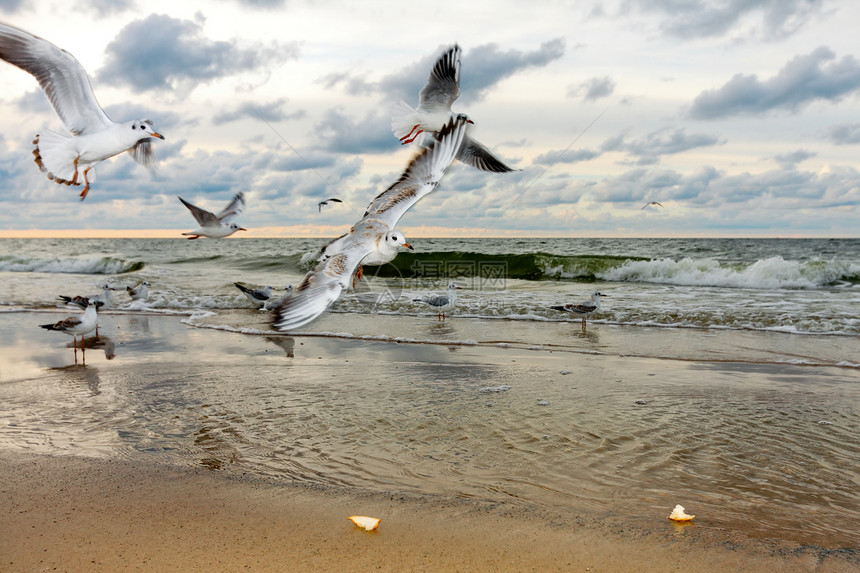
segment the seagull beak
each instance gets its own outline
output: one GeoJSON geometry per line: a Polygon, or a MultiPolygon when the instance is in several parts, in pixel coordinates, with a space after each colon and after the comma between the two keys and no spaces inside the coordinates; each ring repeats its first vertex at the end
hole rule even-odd
{"type": "Polygon", "coordinates": [[[156,137],[163,140],[165,139],[164,136],[156,132],[154,132],[150,135],[153,137],[156,137]]]}
{"type": "Polygon", "coordinates": [[[414,250],[414,249],[409,243],[405,243],[402,245],[406,248],[411,249],[409,250],[414,250]]]}
{"type": "Polygon", "coordinates": [[[241,228],[237,229],[237,231],[247,231],[247,229],[239,227],[241,228]]]}
{"type": "Polygon", "coordinates": [[[470,124],[474,124],[474,121],[470,119],[467,119],[466,122],[470,124]]]}

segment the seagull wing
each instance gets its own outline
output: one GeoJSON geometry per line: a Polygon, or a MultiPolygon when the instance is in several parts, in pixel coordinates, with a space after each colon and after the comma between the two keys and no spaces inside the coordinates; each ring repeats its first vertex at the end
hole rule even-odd
{"type": "Polygon", "coordinates": [[[460,161],[471,166],[484,171],[499,173],[517,171],[500,161],[490,150],[480,143],[466,135],[457,153],[456,158],[460,161]]]}
{"type": "Polygon", "coordinates": [[[449,111],[453,103],[457,98],[459,94],[460,68],[460,49],[459,45],[454,45],[445,52],[436,62],[425,85],[419,93],[418,110],[428,112],[449,111]]]}
{"type": "Polygon", "coordinates": [[[177,198],[189,209],[196,220],[201,227],[209,227],[213,226],[217,227],[219,224],[218,218],[211,212],[200,208],[186,201],[180,197],[177,198]]]}
{"type": "Polygon", "coordinates": [[[593,312],[596,310],[597,306],[593,304],[587,303],[583,303],[575,304],[571,303],[571,304],[564,305],[567,310],[574,313],[583,314],[593,312]]]}
{"type": "Polygon", "coordinates": [[[369,205],[363,219],[373,218],[381,220],[393,229],[404,213],[423,197],[434,190],[452,161],[464,138],[467,120],[466,116],[459,116],[443,126],[437,137],[429,147],[421,151],[409,164],[398,181],[376,197],[369,205]]]}
{"type": "Polygon", "coordinates": [[[289,331],[300,327],[314,320],[338,299],[343,291],[348,288],[353,274],[362,259],[373,251],[373,243],[362,234],[352,234],[342,250],[333,254],[318,264],[312,271],[308,272],[292,296],[284,298],[275,309],[274,327],[282,331],[289,331]]]}
{"type": "Polygon", "coordinates": [[[68,52],[41,38],[9,25],[0,23],[0,57],[34,76],[44,91],[51,104],[67,130],[74,135],[81,135],[101,130],[113,123],[104,112],[96,99],[86,72],[79,62],[68,52]]]}
{"type": "Polygon", "coordinates": [[[245,200],[243,192],[240,192],[235,195],[231,201],[217,216],[217,221],[224,223],[228,223],[236,216],[242,213],[245,208],[245,200]]]}

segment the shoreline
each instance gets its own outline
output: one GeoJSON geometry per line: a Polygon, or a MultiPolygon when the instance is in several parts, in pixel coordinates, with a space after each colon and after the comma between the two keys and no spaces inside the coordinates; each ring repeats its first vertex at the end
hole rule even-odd
{"type": "MultiPolygon", "coordinates": [[[[73,365],[70,338],[41,330],[12,314],[0,314],[0,401],[0,424],[0,570],[113,571],[128,567],[149,570],[329,570],[359,567],[395,571],[661,571],[693,567],[698,571],[808,571],[841,573],[860,569],[860,543],[850,524],[856,522],[857,496],[846,483],[854,475],[848,467],[828,491],[829,504],[847,511],[841,527],[812,532],[824,517],[815,489],[792,489],[798,480],[818,480],[822,461],[844,464],[852,435],[851,404],[858,403],[854,369],[783,365],[700,363],[619,355],[616,350],[637,333],[596,324],[585,339],[571,334],[571,341],[586,348],[608,346],[602,354],[542,351],[527,348],[386,342],[313,336],[261,336],[188,325],[180,315],[105,314],[100,346],[87,349],[87,367],[73,365]],[[775,449],[754,466],[764,474],[733,469],[744,457],[722,459],[722,450],[735,437],[747,456],[775,449]],[[666,518],[677,501],[699,515],[692,525],[675,525],[666,518]],[[362,532],[345,519],[354,513],[383,519],[378,532],[362,532]],[[736,419],[733,404],[745,406],[751,416],[736,419]],[[808,504],[788,496],[809,491],[808,504]],[[810,451],[824,436],[824,453],[810,451]],[[781,442],[787,435],[793,444],[783,452],[781,442]],[[729,418],[719,407],[729,402],[729,418]]],[[[382,333],[415,321],[383,316],[372,322],[382,333]]],[[[367,329],[364,318],[338,314],[328,320],[367,329]]],[[[480,322],[461,319],[445,328],[480,331],[480,322]]]]}
{"type": "Polygon", "coordinates": [[[582,515],[546,521],[521,508],[510,511],[501,504],[317,486],[282,484],[215,473],[201,468],[175,468],[141,462],[16,454],[0,451],[0,552],[3,570],[113,571],[128,568],[193,571],[294,570],[375,569],[389,571],[459,570],[464,571],[639,571],[647,573],[693,567],[698,571],[814,571],[822,573],[856,572],[860,558],[855,550],[830,550],[769,540],[744,540],[723,531],[667,523],[659,534],[609,516],[582,515]],[[345,519],[356,513],[383,518],[376,532],[364,532],[345,519]]]}

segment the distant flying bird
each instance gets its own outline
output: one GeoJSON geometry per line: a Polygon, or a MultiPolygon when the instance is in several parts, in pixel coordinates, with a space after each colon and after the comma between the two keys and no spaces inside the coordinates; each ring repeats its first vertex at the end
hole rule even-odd
{"type": "MultiPolygon", "coordinates": [[[[426,84],[419,93],[418,109],[414,109],[402,99],[392,112],[391,123],[393,134],[405,145],[417,140],[422,147],[429,139],[416,139],[423,134],[436,133],[457,115],[450,108],[459,95],[460,69],[460,47],[455,44],[438,59],[433,68],[426,84]]],[[[456,154],[456,159],[480,170],[492,172],[511,172],[515,170],[502,162],[485,147],[467,134],[456,154]]],[[[467,119],[468,123],[473,123],[471,119],[467,119]]]]}
{"type": "Polygon", "coordinates": [[[339,298],[343,290],[348,289],[354,272],[363,265],[382,265],[394,259],[402,247],[412,249],[402,232],[394,228],[404,213],[422,198],[436,188],[463,140],[467,118],[461,116],[445,125],[438,136],[428,148],[422,150],[408,165],[398,181],[381,193],[371,202],[362,218],[347,233],[331,242],[322,249],[317,266],[306,275],[294,293],[275,308],[274,327],[283,331],[293,330],[310,322],[321,314],[339,298]]]}
{"type": "Polygon", "coordinates": [[[132,299],[133,300],[141,300],[146,301],[148,297],[150,283],[147,281],[143,281],[134,287],[126,287],[127,292],[132,299]]]}
{"type": "Polygon", "coordinates": [[[85,199],[95,175],[94,167],[102,161],[126,151],[130,153],[134,160],[153,171],[156,161],[151,145],[153,138],[165,139],[154,130],[152,121],[145,118],[118,124],[109,119],[97,102],[85,70],[70,53],[41,38],[7,24],[0,23],[0,58],[34,76],[70,135],[65,135],[49,130],[35,136],[33,156],[40,170],[47,173],[48,179],[67,185],[84,185],[79,198],[85,199]]]}
{"type": "Polygon", "coordinates": [[[85,347],[84,336],[90,332],[97,328],[98,321],[97,308],[102,305],[100,301],[90,300],[87,304],[86,309],[82,315],[67,318],[53,324],[48,324],[40,325],[40,327],[48,330],[61,332],[73,336],[73,343],[75,359],[77,365],[77,336],[81,335],[81,345],[82,353],[85,353],[85,347]]]}
{"type": "Polygon", "coordinates": [[[657,206],[662,207],[664,206],[660,203],[656,201],[652,201],[647,203],[640,209],[643,210],[650,206],[657,206]]]}
{"type": "Polygon", "coordinates": [[[327,206],[329,202],[343,203],[342,202],[342,200],[337,198],[330,198],[329,199],[319,202],[318,207],[320,213],[323,206],[327,206]]]}
{"type": "Polygon", "coordinates": [[[451,310],[455,307],[457,299],[457,290],[462,288],[454,283],[450,283],[447,288],[447,295],[441,295],[426,296],[419,299],[413,299],[414,302],[422,302],[427,304],[437,311],[437,320],[445,320],[445,312],[451,310]]]}
{"type": "Polygon", "coordinates": [[[189,209],[199,225],[198,229],[181,234],[191,239],[196,239],[200,237],[219,238],[227,237],[238,231],[245,231],[246,229],[229,222],[236,216],[242,213],[245,207],[244,192],[238,192],[231,201],[217,216],[211,212],[198,207],[178,197],[181,202],[189,209]]]}
{"type": "Polygon", "coordinates": [[[591,314],[599,310],[601,297],[608,296],[597,291],[594,291],[589,301],[577,303],[570,303],[558,306],[551,306],[552,309],[570,313],[582,316],[582,323],[583,329],[586,325],[586,317],[591,314]]]}

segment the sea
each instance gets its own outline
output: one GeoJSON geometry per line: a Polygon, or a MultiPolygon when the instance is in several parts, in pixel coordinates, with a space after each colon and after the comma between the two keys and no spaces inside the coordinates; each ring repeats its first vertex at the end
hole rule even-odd
{"type": "MultiPolygon", "coordinates": [[[[604,294],[601,311],[588,319],[596,323],[670,329],[724,329],[765,331],[807,336],[858,338],[860,328],[860,239],[415,239],[414,252],[404,251],[391,264],[366,269],[365,280],[333,306],[330,312],[415,314],[431,312],[414,299],[430,294],[442,294],[450,281],[460,286],[455,314],[462,317],[544,322],[580,320],[549,307],[588,300],[593,290],[604,294]]],[[[248,307],[250,303],[233,284],[239,282],[252,286],[272,286],[276,295],[289,285],[298,286],[326,239],[231,239],[227,240],[137,239],[0,239],[0,311],[36,310],[57,307],[59,295],[96,295],[105,283],[117,289],[113,310],[146,310],[187,314],[248,307]],[[150,283],[151,298],[143,304],[133,304],[124,289],[145,280],[150,283]]],[[[859,362],[858,356],[843,356],[847,362],[859,362]]]]}
{"type": "Polygon", "coordinates": [[[0,403],[0,448],[61,455],[155,457],[271,479],[409,495],[431,495],[533,508],[550,520],[561,507],[602,516],[634,514],[660,528],[674,504],[684,502],[700,524],[808,545],[860,549],[860,239],[409,239],[413,247],[385,266],[365,268],[363,278],[322,316],[293,333],[274,332],[269,311],[255,309],[235,285],[272,286],[275,297],[300,283],[326,239],[188,239],[0,239],[0,403]],[[69,338],[40,330],[36,325],[74,312],[57,297],[99,294],[105,285],[115,288],[113,304],[99,312],[103,335],[116,343],[115,351],[87,350],[87,367],[73,364],[69,338]],[[461,287],[456,306],[443,321],[421,298],[443,292],[450,281],[461,287]],[[605,295],[600,309],[585,320],[551,307],[587,300],[595,290],[605,295]],[[132,301],[124,289],[145,280],[151,284],[147,301],[132,301]],[[181,322],[180,334],[155,315],[181,322]]]}

